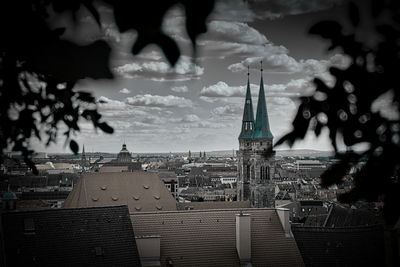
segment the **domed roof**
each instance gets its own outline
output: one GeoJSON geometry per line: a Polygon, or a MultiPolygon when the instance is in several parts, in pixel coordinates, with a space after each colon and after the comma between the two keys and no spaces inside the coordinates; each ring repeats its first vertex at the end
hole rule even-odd
{"type": "Polygon", "coordinates": [[[128,152],[129,153],[129,151],[127,149],[126,143],[125,145],[124,143],[120,152],[120,153],[123,152],[128,152]]]}
{"type": "Polygon", "coordinates": [[[5,200],[16,200],[18,199],[15,193],[11,191],[9,191],[5,193],[4,194],[2,198],[3,202],[5,200]]]}

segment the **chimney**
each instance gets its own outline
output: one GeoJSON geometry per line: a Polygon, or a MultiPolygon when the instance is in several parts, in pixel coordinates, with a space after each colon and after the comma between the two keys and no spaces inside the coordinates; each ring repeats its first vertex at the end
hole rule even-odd
{"type": "Polygon", "coordinates": [[[276,208],[276,210],[277,212],[281,223],[286,237],[292,237],[291,226],[289,220],[289,209],[285,208],[276,208]]]}
{"type": "Polygon", "coordinates": [[[244,214],[241,210],[240,213],[236,215],[236,246],[241,266],[252,266],[251,263],[251,218],[250,214],[244,214]]]}
{"type": "Polygon", "coordinates": [[[148,235],[146,236],[135,236],[136,242],[137,247],[141,263],[141,266],[146,267],[150,267],[161,266],[160,261],[160,244],[161,236],[159,235],[148,235]]]}

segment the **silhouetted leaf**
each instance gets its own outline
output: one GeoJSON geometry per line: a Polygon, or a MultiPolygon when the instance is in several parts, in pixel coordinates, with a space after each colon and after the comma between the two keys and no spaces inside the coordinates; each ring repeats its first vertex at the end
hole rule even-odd
{"type": "Polygon", "coordinates": [[[107,123],[103,122],[96,125],[103,131],[107,133],[112,134],[114,132],[113,128],[108,125],[107,123]]]}
{"type": "Polygon", "coordinates": [[[372,0],[371,3],[371,13],[372,17],[376,18],[382,12],[385,5],[385,1],[381,0],[372,0]]]}
{"type": "Polygon", "coordinates": [[[193,1],[187,0],[183,2],[185,8],[186,14],[191,14],[186,16],[186,28],[188,35],[192,42],[193,47],[196,48],[196,39],[198,35],[207,31],[206,20],[208,16],[211,12],[214,6],[214,0],[193,1]]]}
{"type": "Polygon", "coordinates": [[[310,28],[309,33],[312,34],[319,35],[324,38],[329,39],[333,39],[338,37],[341,36],[342,27],[338,22],[330,20],[326,20],[328,21],[322,21],[317,23],[310,28]]]}
{"type": "Polygon", "coordinates": [[[325,187],[329,186],[333,184],[341,184],[344,177],[348,172],[351,167],[357,162],[360,157],[360,156],[352,152],[348,152],[344,154],[336,154],[336,157],[340,159],[340,161],[330,166],[327,171],[324,172],[321,176],[321,181],[322,181],[321,185],[325,187]]]}
{"type": "Polygon", "coordinates": [[[94,18],[97,23],[99,27],[101,27],[100,16],[93,4],[91,0],[85,0],[84,2],[83,0],[83,5],[87,8],[94,18]]]}
{"type": "Polygon", "coordinates": [[[79,149],[79,145],[75,142],[77,141],[71,140],[70,141],[69,145],[71,150],[75,155],[78,154],[79,149]]]}
{"type": "Polygon", "coordinates": [[[353,25],[354,26],[358,26],[358,25],[360,21],[360,16],[358,8],[354,2],[349,2],[349,16],[351,21],[353,25]]]}

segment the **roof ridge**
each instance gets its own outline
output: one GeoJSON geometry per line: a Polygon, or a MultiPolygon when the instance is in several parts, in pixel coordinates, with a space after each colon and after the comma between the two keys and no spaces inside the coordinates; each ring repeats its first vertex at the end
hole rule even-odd
{"type": "Polygon", "coordinates": [[[276,211],[278,209],[276,208],[226,208],[224,209],[211,209],[191,210],[179,210],[159,211],[148,211],[140,212],[130,213],[130,215],[141,215],[158,214],[177,213],[193,213],[202,212],[204,213],[209,212],[213,212],[218,211],[222,212],[246,210],[255,211],[272,210],[276,211]]]}

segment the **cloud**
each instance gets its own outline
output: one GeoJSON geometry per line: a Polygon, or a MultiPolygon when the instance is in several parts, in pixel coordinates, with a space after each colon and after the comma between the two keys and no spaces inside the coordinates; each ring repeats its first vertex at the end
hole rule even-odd
{"type": "Polygon", "coordinates": [[[235,105],[229,104],[231,105],[228,105],[217,107],[212,110],[212,114],[219,116],[236,116],[242,113],[243,112],[243,108],[236,105],[235,105]]]}
{"type": "Polygon", "coordinates": [[[233,87],[235,86],[230,86],[224,82],[223,81],[219,81],[218,83],[207,87],[203,87],[200,92],[200,96],[207,97],[240,97],[244,96],[246,88],[245,86],[239,86],[233,87]]]}
{"type": "Polygon", "coordinates": [[[295,72],[300,70],[297,61],[289,55],[289,50],[285,47],[281,45],[276,45],[269,41],[264,34],[245,23],[229,21],[211,21],[208,25],[208,31],[204,36],[200,38],[198,43],[210,56],[225,57],[231,57],[235,56],[244,58],[241,62],[232,64],[227,68],[233,72],[237,72],[246,70],[248,65],[258,68],[260,60],[264,60],[264,68],[276,72],[295,72]]]}
{"type": "Polygon", "coordinates": [[[185,115],[182,119],[181,121],[184,122],[189,122],[187,123],[196,122],[200,121],[200,119],[197,115],[193,114],[187,114],[189,115],[185,115]]]}
{"type": "MultiPolygon", "coordinates": [[[[165,75],[170,75],[168,80],[184,80],[195,79],[204,74],[204,68],[192,62],[191,58],[185,56],[181,56],[180,59],[174,68],[164,61],[156,60],[150,60],[143,58],[136,57],[136,62],[132,62],[124,64],[120,66],[114,67],[114,70],[117,75],[127,78],[134,78],[139,76],[159,81],[163,81],[165,79],[165,75]]],[[[156,54],[149,53],[151,58],[157,58],[156,54]]]]}
{"type": "Polygon", "coordinates": [[[210,17],[213,18],[222,20],[231,21],[252,22],[256,17],[255,13],[249,9],[247,1],[239,0],[220,0],[216,1],[214,10],[210,17]]]}
{"type": "MultiPolygon", "coordinates": [[[[201,100],[212,103],[219,102],[234,103],[238,104],[239,102],[234,100],[233,98],[236,98],[240,100],[240,103],[244,99],[247,86],[230,86],[223,81],[219,81],[218,83],[202,88],[199,94],[201,100]]],[[[293,79],[286,83],[278,84],[264,84],[265,93],[267,98],[280,97],[286,97],[290,98],[297,97],[304,95],[309,95],[313,92],[315,88],[313,83],[311,82],[311,78],[302,78],[298,79],[293,79]]],[[[259,91],[259,84],[250,84],[251,92],[254,102],[257,99],[259,91]]],[[[215,111],[217,115],[219,111],[222,112],[221,108],[215,111]]]]}
{"type": "Polygon", "coordinates": [[[184,86],[180,86],[174,87],[171,88],[172,91],[180,93],[184,93],[188,92],[188,88],[185,84],[184,86]]]}
{"type": "Polygon", "coordinates": [[[265,36],[255,29],[247,24],[239,22],[214,20],[208,23],[208,32],[206,36],[207,40],[222,40],[226,42],[230,42],[234,43],[236,42],[240,43],[244,43],[256,45],[263,45],[269,42],[265,36]]]}
{"type": "Polygon", "coordinates": [[[186,107],[190,107],[193,105],[192,101],[183,97],[174,96],[172,95],[164,96],[156,95],[147,94],[143,95],[137,95],[133,97],[129,97],[125,100],[128,105],[139,106],[162,107],[168,108],[173,107],[179,107],[181,108],[186,107]]]}
{"type": "Polygon", "coordinates": [[[231,21],[252,22],[257,19],[267,19],[274,20],[289,15],[297,15],[329,9],[339,5],[343,4],[344,0],[326,0],[322,1],[318,0],[284,0],[286,1],[279,0],[250,0],[246,1],[240,0],[217,0],[215,6],[214,11],[210,18],[231,21]]]}
{"type": "Polygon", "coordinates": [[[319,11],[326,10],[342,4],[346,1],[342,0],[326,0],[322,1],[318,0],[287,0],[283,1],[279,0],[248,0],[248,7],[255,15],[257,19],[274,19],[289,15],[296,15],[309,13],[319,11]]]}
{"type": "Polygon", "coordinates": [[[129,94],[131,91],[126,88],[124,88],[119,91],[119,92],[123,94],[129,94]]]}

